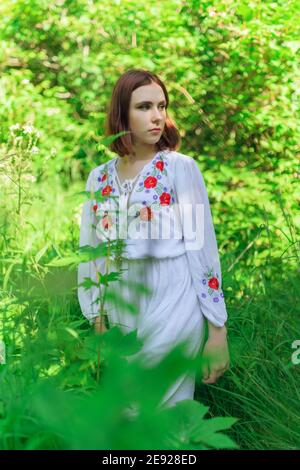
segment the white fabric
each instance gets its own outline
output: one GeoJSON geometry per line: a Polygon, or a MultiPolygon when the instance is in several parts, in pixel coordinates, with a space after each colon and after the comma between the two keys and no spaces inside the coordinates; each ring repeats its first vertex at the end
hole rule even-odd
{"type": "MultiPolygon", "coordinates": [[[[133,314],[111,305],[107,312],[110,326],[117,325],[125,334],[137,329],[137,337],[142,340],[143,345],[139,352],[129,357],[128,360],[142,359],[146,367],[152,366],[160,361],[168,351],[180,343],[186,340],[185,352],[187,356],[195,358],[201,347],[204,334],[204,318],[200,311],[197,297],[192,282],[186,253],[176,257],[159,259],[155,258],[141,259],[128,259],[123,263],[124,273],[121,282],[114,282],[114,288],[123,299],[135,307],[138,314],[133,314]],[[151,289],[148,294],[138,295],[134,285],[137,281],[151,289]]],[[[195,383],[195,375],[191,373],[183,373],[167,391],[162,401],[162,406],[171,406],[180,400],[194,399],[195,383]]]]}
{"type": "MultiPolygon", "coordinates": [[[[110,326],[118,325],[124,333],[137,329],[137,336],[144,339],[143,347],[137,356],[143,356],[148,364],[153,364],[179,342],[188,340],[188,354],[194,357],[201,346],[204,329],[204,317],[217,326],[223,326],[228,318],[221,285],[221,271],[217,245],[207,192],[201,172],[192,157],[168,150],[156,154],[154,158],[146,164],[136,178],[121,183],[115,166],[117,157],[91,171],[85,189],[91,192],[90,199],[83,204],[80,234],[80,246],[89,245],[96,248],[107,237],[112,240],[117,239],[122,232],[115,232],[125,221],[126,245],[123,253],[122,280],[111,282],[110,287],[126,301],[135,305],[137,314],[128,312],[108,300],[106,306],[110,326]],[[151,290],[150,296],[136,294],[132,286],[136,282],[141,282],[151,290]],[[106,214],[111,215],[112,226],[105,226],[106,214]],[[189,223],[192,218],[197,229],[194,234],[190,229],[189,223]],[[170,228],[169,239],[165,237],[163,229],[170,228]],[[150,220],[141,220],[151,213],[150,220]],[[129,226],[138,229],[130,233],[129,226]],[[186,213],[184,206],[191,210],[186,213]],[[200,210],[197,214],[197,203],[200,210]]],[[[195,386],[195,376],[184,373],[167,392],[162,402],[168,406],[187,398],[193,399],[195,386]]],[[[78,268],[78,285],[87,277],[97,282],[97,271],[102,274],[117,270],[113,257],[100,257],[93,261],[81,263],[78,268]]],[[[99,287],[93,285],[90,289],[78,288],[78,297],[83,315],[92,323],[98,312],[99,287]]]]}
{"type": "MultiPolygon", "coordinates": [[[[208,197],[203,177],[195,161],[190,157],[175,151],[163,151],[156,154],[152,161],[147,163],[134,181],[128,179],[119,187],[115,165],[117,157],[97,167],[89,174],[86,191],[97,191],[101,194],[111,190],[109,197],[99,204],[96,214],[93,208],[98,201],[91,192],[91,199],[85,202],[82,213],[80,236],[80,246],[89,245],[95,247],[101,243],[102,233],[107,233],[110,239],[118,238],[111,230],[100,230],[102,217],[106,209],[113,216],[116,212],[117,203],[121,200],[121,213],[128,203],[128,227],[135,219],[136,209],[148,207],[152,209],[154,216],[150,221],[143,221],[136,217],[137,226],[141,231],[141,237],[150,232],[153,228],[160,230],[164,221],[170,219],[173,224],[170,239],[163,239],[162,231],[157,238],[140,239],[126,238],[126,247],[123,257],[129,259],[162,258],[174,258],[186,252],[189,263],[190,272],[199,303],[199,316],[201,312],[214,326],[223,326],[228,318],[222,288],[222,277],[218,250],[208,197]],[[201,205],[196,236],[190,233],[188,223],[184,224],[186,213],[183,209],[184,204],[192,204],[194,222],[196,217],[195,204],[201,205]],[[201,247],[201,237],[204,233],[204,243],[201,247]]],[[[98,306],[95,302],[99,295],[99,289],[94,286],[87,290],[80,287],[77,292],[83,315],[91,321],[97,316],[98,306]]],[[[80,264],[78,268],[78,285],[87,277],[97,281],[97,271],[105,273],[105,257],[96,260],[80,264]]],[[[118,217],[116,214],[113,227],[118,227],[118,217]]]]}

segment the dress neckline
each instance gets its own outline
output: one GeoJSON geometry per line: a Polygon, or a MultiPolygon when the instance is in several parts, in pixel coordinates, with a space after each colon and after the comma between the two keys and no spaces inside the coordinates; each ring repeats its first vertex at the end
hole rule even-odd
{"type": "Polygon", "coordinates": [[[113,168],[116,180],[121,191],[126,191],[129,189],[130,193],[134,186],[134,183],[139,180],[139,178],[146,168],[153,163],[158,156],[159,155],[163,153],[165,151],[159,151],[157,152],[156,152],[152,159],[147,162],[138,173],[134,178],[126,178],[121,184],[119,177],[116,166],[117,162],[120,157],[116,157],[113,163],[113,168]]]}

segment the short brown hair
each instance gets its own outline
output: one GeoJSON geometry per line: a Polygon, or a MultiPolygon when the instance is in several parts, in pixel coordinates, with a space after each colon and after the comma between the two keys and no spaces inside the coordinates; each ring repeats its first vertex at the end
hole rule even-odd
{"type": "MultiPolygon", "coordinates": [[[[107,117],[105,125],[105,136],[113,135],[123,131],[128,131],[128,113],[130,102],[132,92],[139,87],[150,84],[153,82],[161,86],[165,95],[166,105],[166,110],[169,104],[169,99],[166,87],[157,75],[144,69],[130,69],[119,77],[114,87],[108,109],[107,117]]],[[[168,148],[171,150],[177,150],[181,144],[181,136],[174,122],[167,114],[164,130],[159,140],[156,144],[157,151],[163,150],[168,148]]],[[[133,152],[131,134],[127,133],[119,137],[109,144],[110,149],[122,157],[133,152]]]]}

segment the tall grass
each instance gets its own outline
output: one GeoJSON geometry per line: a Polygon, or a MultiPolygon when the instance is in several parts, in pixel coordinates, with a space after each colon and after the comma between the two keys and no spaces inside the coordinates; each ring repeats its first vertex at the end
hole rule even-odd
{"type": "Polygon", "coordinates": [[[0,337],[6,345],[6,363],[0,365],[0,449],[61,449],[65,448],[124,449],[195,449],[226,448],[255,449],[300,449],[300,418],[299,382],[300,366],[292,363],[292,342],[299,337],[299,245],[296,226],[278,193],[278,205],[282,213],[280,231],[283,237],[278,248],[278,228],[271,224],[266,216],[262,221],[261,234],[242,254],[233,249],[230,256],[223,260],[224,283],[229,315],[228,328],[232,367],[215,385],[202,385],[200,372],[201,358],[187,361],[181,348],[177,348],[157,366],[148,369],[138,362],[131,362],[126,359],[140,349],[141,343],[134,332],[124,336],[116,327],[97,337],[81,313],[77,299],[76,263],[70,261],[76,259],[81,201],[73,196],[83,188],[77,183],[65,190],[58,180],[36,184],[28,178],[19,181],[22,186],[12,198],[8,195],[17,186],[1,173],[3,191],[0,203],[0,283],[0,337]],[[196,401],[187,400],[170,409],[160,409],[158,405],[168,386],[188,368],[197,372],[196,401]],[[23,190],[30,196],[30,205],[24,205],[17,195],[23,190]],[[250,265],[255,247],[260,245],[259,263],[250,265]],[[138,415],[133,418],[128,412],[133,402],[137,405],[138,415]],[[59,258],[62,262],[55,267],[53,261],[59,258]],[[101,369],[98,360],[99,347],[101,352],[101,369]],[[262,253],[260,239],[266,246],[262,253]]]}
{"type": "Polygon", "coordinates": [[[264,228],[268,234],[269,245],[264,266],[247,270],[246,280],[251,287],[245,290],[242,300],[231,305],[228,324],[232,365],[231,369],[217,384],[206,387],[199,385],[197,392],[197,399],[210,406],[211,416],[229,414],[241,418],[229,433],[243,449],[300,449],[300,366],[292,362],[292,344],[295,339],[300,339],[299,283],[299,241],[296,236],[297,231],[291,215],[283,208],[281,194],[278,194],[278,200],[286,226],[282,225],[281,231],[287,241],[280,256],[272,256],[272,246],[276,237],[275,228],[267,224],[264,228]]]}

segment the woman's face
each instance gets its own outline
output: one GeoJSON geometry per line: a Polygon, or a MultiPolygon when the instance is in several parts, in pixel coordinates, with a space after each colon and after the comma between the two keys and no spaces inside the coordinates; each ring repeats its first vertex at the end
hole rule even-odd
{"type": "Polygon", "coordinates": [[[134,144],[154,144],[158,142],[163,132],[166,119],[166,102],[163,90],[157,83],[151,83],[151,84],[139,87],[132,92],[129,110],[129,126],[134,144]],[[151,132],[149,131],[154,128],[160,128],[159,133],[151,132]]]}

